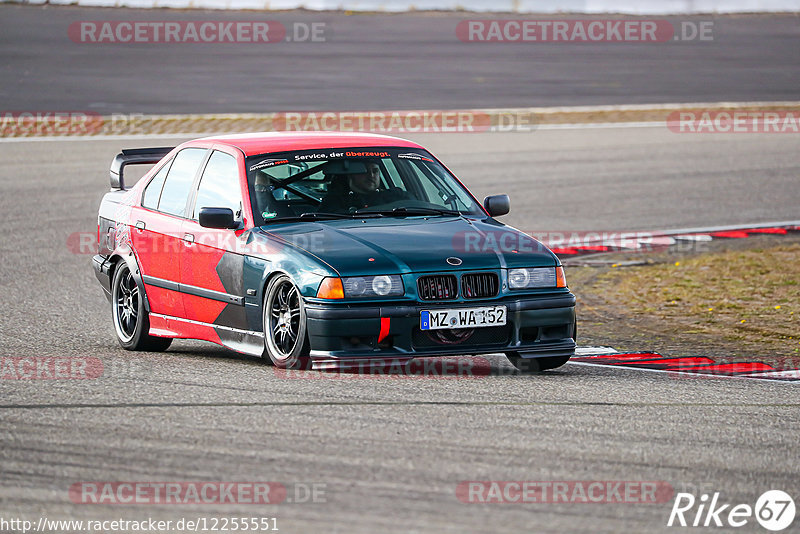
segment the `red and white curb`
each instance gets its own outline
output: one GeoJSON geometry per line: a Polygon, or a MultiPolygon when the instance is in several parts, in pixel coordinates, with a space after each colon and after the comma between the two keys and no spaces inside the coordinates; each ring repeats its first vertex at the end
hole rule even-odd
{"type": "Polygon", "coordinates": [[[681,242],[708,242],[719,239],[740,239],[763,235],[784,235],[800,232],[800,221],[783,221],[766,223],[669,230],[629,232],[579,233],[559,232],[557,238],[544,239],[544,243],[557,255],[564,257],[613,252],[646,252],[661,251],[681,242]]]}
{"type": "Polygon", "coordinates": [[[608,367],[618,367],[671,374],[676,378],[714,378],[718,377],[755,379],[790,382],[800,382],[800,368],[780,369],[764,362],[754,361],[726,363],[717,363],[711,358],[703,356],[666,357],[654,352],[639,352],[631,353],[619,352],[610,347],[579,347],[576,351],[576,355],[568,361],[572,364],[608,367]]]}

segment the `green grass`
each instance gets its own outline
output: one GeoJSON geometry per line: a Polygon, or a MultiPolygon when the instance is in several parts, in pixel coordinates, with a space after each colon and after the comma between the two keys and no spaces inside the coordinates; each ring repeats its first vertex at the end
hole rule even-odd
{"type": "Polygon", "coordinates": [[[684,333],[703,333],[716,335],[732,341],[745,340],[792,353],[800,348],[800,244],[756,250],[719,252],[685,258],[675,263],[616,268],[600,276],[595,286],[610,304],[628,306],[630,314],[643,314],[665,323],[665,327],[681,329],[684,333]]]}

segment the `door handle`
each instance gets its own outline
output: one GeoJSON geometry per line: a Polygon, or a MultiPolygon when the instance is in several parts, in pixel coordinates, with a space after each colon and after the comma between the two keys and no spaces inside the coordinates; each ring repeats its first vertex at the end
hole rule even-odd
{"type": "Polygon", "coordinates": [[[138,221],[135,223],[135,227],[138,231],[142,231],[144,230],[146,226],[144,222],[142,221],[138,221]]]}
{"type": "Polygon", "coordinates": [[[193,234],[185,234],[183,238],[183,241],[188,245],[190,245],[194,243],[194,239],[195,239],[193,234]]]}

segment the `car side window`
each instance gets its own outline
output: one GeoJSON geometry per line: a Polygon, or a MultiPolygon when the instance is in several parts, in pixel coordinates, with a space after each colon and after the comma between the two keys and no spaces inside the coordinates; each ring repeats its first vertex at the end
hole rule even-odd
{"type": "Polygon", "coordinates": [[[405,161],[400,164],[410,174],[412,179],[416,180],[423,190],[428,202],[450,209],[463,209],[472,210],[475,203],[463,191],[451,188],[442,178],[441,173],[441,169],[428,165],[421,161],[405,161]]]}
{"type": "Polygon", "coordinates": [[[168,173],[163,187],[158,206],[158,211],[174,215],[183,216],[187,201],[195,175],[207,152],[206,148],[188,148],[179,152],[176,156],[168,173]]]}
{"type": "Polygon", "coordinates": [[[395,166],[394,162],[389,158],[382,159],[388,174],[387,181],[390,182],[390,187],[395,187],[404,188],[402,180],[398,171],[395,166]]]}
{"type": "Polygon", "coordinates": [[[157,209],[159,200],[164,182],[172,162],[171,160],[162,166],[162,167],[146,187],[144,192],[142,204],[143,207],[151,209],[157,209]]]}
{"type": "Polygon", "coordinates": [[[214,151],[208,161],[199,184],[193,214],[193,218],[197,221],[201,209],[207,207],[229,208],[233,211],[235,219],[239,219],[241,215],[242,203],[238,167],[236,160],[232,155],[219,151],[214,151]]]}

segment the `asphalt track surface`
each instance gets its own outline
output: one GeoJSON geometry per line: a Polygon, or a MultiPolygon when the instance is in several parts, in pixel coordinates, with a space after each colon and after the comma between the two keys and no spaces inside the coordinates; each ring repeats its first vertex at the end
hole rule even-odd
{"type": "Polygon", "coordinates": [[[314,110],[466,109],[476,108],[736,101],[800,101],[797,82],[800,77],[800,25],[795,15],[667,17],[672,24],[713,22],[713,40],[657,43],[464,43],[455,35],[458,21],[489,16],[469,14],[359,14],[303,12],[268,13],[177,10],[146,10],[0,5],[0,111],[92,111],[100,113],[204,113],[314,110]],[[83,21],[279,21],[292,31],[294,23],[325,23],[324,42],[284,42],[265,44],[83,44],[70,41],[67,30],[71,23],[83,21]]]}
{"type": "MultiPolygon", "coordinates": [[[[89,254],[76,254],[69,235],[94,230],[97,205],[107,186],[107,164],[120,147],[165,144],[163,138],[153,142],[116,140],[29,141],[0,143],[0,207],[4,215],[0,243],[3,314],[0,323],[1,356],[90,356],[103,361],[104,374],[95,380],[0,380],[0,518],[171,520],[202,517],[278,517],[280,532],[665,532],[672,503],[648,504],[464,504],[455,497],[458,482],[471,480],[584,481],[661,481],[694,494],[721,492],[724,502],[753,504],[766,489],[782,489],[797,498],[800,493],[800,464],[797,460],[800,394],[796,384],[725,378],[684,380],[667,374],[569,364],[559,370],[534,376],[517,375],[503,356],[489,357],[492,375],[465,379],[393,378],[284,378],[261,362],[200,342],[176,342],[167,353],[129,353],[117,347],[108,305],[91,271],[89,254]],[[67,490],[79,481],[270,481],[324,485],[324,502],[269,505],[84,505],[71,503],[67,490]]],[[[477,134],[417,136],[480,193],[503,189],[512,194],[516,226],[640,227],[672,220],[686,225],[768,220],[793,216],[799,200],[795,136],[681,136],[655,128],[535,132],[530,134],[477,134]],[[602,193],[613,205],[588,215],[602,193]],[[547,176],[534,196],[528,176],[547,176]],[[708,184],[725,178],[725,189],[709,191],[708,184]],[[506,174],[493,173],[493,161],[507,169],[506,174]],[[564,185],[570,179],[583,176],[583,183],[564,185]],[[692,165],[704,155],[710,163],[692,165]],[[655,193],[663,209],[651,204],[655,193]],[[622,221],[615,213],[630,209],[622,221]]],[[[745,532],[761,529],[752,519],[745,532]]]]}

